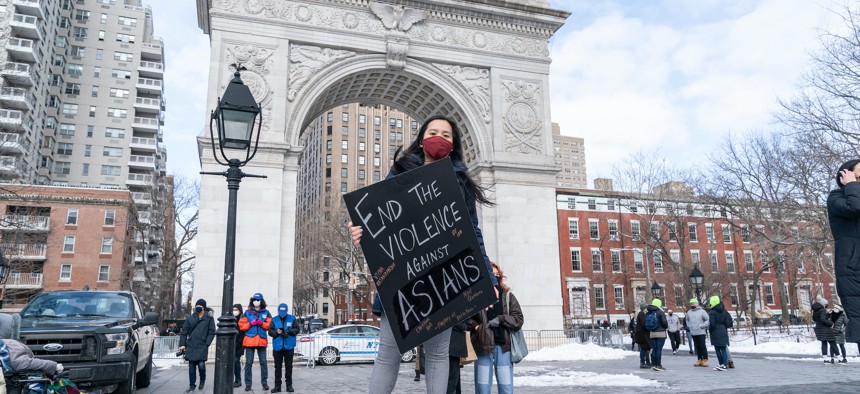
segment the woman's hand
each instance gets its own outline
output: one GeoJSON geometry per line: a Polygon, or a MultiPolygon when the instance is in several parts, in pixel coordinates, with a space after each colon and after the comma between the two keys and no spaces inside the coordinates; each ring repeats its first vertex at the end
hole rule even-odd
{"type": "Polygon", "coordinates": [[[348,224],[348,230],[353,241],[355,246],[359,246],[360,245],[360,241],[363,231],[362,227],[360,226],[354,226],[351,220],[348,224]]]}
{"type": "Polygon", "coordinates": [[[845,170],[840,171],[840,182],[842,185],[846,185],[848,183],[857,181],[856,175],[855,175],[853,171],[847,169],[843,169],[845,170]]]}

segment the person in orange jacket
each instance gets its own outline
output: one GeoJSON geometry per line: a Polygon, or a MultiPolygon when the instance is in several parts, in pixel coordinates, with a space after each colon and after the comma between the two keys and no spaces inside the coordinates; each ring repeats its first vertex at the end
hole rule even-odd
{"type": "Polygon", "coordinates": [[[266,351],[268,343],[267,332],[271,325],[271,316],[266,307],[266,303],[261,293],[255,293],[250,299],[248,308],[244,313],[239,321],[240,330],[244,332],[243,345],[245,349],[246,364],[244,369],[245,391],[247,392],[251,391],[252,383],[252,368],[255,351],[259,359],[262,387],[264,391],[269,391],[269,387],[267,383],[268,371],[266,360],[266,351]]]}

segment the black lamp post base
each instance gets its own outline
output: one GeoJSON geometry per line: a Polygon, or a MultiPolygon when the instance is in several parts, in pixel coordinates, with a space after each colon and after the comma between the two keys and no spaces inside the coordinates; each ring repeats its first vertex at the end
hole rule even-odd
{"type": "Polygon", "coordinates": [[[214,382],[215,394],[229,394],[233,392],[233,387],[235,347],[235,343],[238,332],[236,329],[236,319],[231,313],[219,316],[216,333],[216,344],[215,377],[214,382]]]}

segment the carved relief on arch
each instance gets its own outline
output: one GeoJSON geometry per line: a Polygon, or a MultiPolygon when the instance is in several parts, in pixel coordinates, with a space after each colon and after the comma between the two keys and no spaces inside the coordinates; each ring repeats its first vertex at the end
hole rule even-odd
{"type": "Polygon", "coordinates": [[[502,79],[502,89],[505,100],[502,119],[505,134],[504,139],[505,151],[528,154],[539,154],[544,153],[543,147],[542,92],[540,83],[510,79],[502,79]]]}
{"type": "Polygon", "coordinates": [[[321,70],[329,65],[344,59],[354,56],[355,52],[325,48],[314,46],[306,46],[293,44],[290,46],[289,65],[289,89],[287,97],[289,101],[294,101],[299,91],[311,78],[321,70]]]}
{"type": "Polygon", "coordinates": [[[471,67],[433,63],[433,65],[458,82],[471,96],[485,123],[490,123],[491,116],[490,77],[490,70],[471,67]]]}
{"type": "Polygon", "coordinates": [[[222,78],[220,91],[223,92],[236,70],[237,64],[246,69],[241,71],[241,77],[243,82],[249,89],[254,97],[260,104],[264,113],[262,130],[268,130],[273,116],[265,116],[272,112],[272,92],[271,84],[268,79],[273,63],[271,57],[274,53],[273,49],[246,44],[228,44],[226,48],[225,64],[228,64],[229,75],[222,78]]]}

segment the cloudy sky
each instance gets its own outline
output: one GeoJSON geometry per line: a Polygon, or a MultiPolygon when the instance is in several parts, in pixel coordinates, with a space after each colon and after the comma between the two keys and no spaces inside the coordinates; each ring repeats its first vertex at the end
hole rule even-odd
{"type": "MultiPolygon", "coordinates": [[[[683,165],[707,155],[726,133],[773,129],[771,114],[778,108],[777,97],[789,97],[797,88],[801,74],[807,69],[809,52],[817,48],[819,30],[835,24],[831,0],[666,0],[660,1],[614,0],[551,0],[552,6],[574,13],[551,42],[550,51],[553,61],[550,73],[553,121],[560,123],[563,134],[585,137],[589,178],[611,175],[612,164],[637,151],[658,149],[673,162],[683,165]]],[[[164,37],[166,48],[166,89],[167,107],[165,131],[169,172],[195,177],[200,167],[194,138],[207,122],[205,102],[210,41],[197,26],[195,1],[148,0],[154,11],[156,34],[164,37]]]]}

